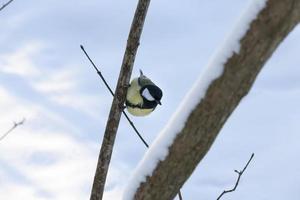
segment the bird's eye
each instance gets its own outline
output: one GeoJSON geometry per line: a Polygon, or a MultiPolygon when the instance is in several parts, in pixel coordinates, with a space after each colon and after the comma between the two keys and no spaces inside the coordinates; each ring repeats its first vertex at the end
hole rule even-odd
{"type": "Polygon", "coordinates": [[[145,88],[142,93],[142,96],[149,101],[155,101],[155,98],[152,96],[147,88],[145,88]]]}

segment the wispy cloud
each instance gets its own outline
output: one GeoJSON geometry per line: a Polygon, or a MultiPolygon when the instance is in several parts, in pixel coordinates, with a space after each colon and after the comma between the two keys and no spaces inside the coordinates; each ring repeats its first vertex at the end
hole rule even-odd
{"type": "Polygon", "coordinates": [[[21,76],[31,77],[39,75],[39,71],[33,61],[33,57],[37,55],[38,53],[42,48],[42,44],[36,41],[32,41],[14,51],[10,53],[2,54],[0,56],[0,67],[1,65],[0,71],[21,76]]]}
{"type": "Polygon", "coordinates": [[[88,115],[91,117],[95,118],[99,117],[99,112],[105,103],[110,97],[109,95],[101,96],[84,91],[83,86],[81,88],[82,80],[80,68],[75,64],[65,63],[60,66],[56,66],[55,70],[48,67],[37,65],[35,61],[38,60],[40,52],[48,48],[41,41],[32,41],[18,48],[15,51],[4,54],[0,54],[0,72],[5,73],[12,74],[21,78],[28,83],[31,88],[44,97],[55,104],[75,109],[88,115]]]}
{"type": "MultiPolygon", "coordinates": [[[[21,94],[10,91],[6,84],[0,87],[0,131],[5,132],[11,125],[13,121],[17,121],[19,118],[26,117],[26,122],[22,128],[16,130],[0,144],[0,164],[0,199],[34,199],[44,200],[53,199],[60,200],[71,199],[76,200],[86,199],[89,194],[97,159],[98,147],[93,141],[83,141],[75,137],[80,125],[72,122],[60,115],[60,111],[49,107],[47,103],[32,101],[21,94]]],[[[111,98],[108,95],[99,100],[99,96],[87,93],[81,85],[80,70],[70,70],[79,68],[72,65],[66,64],[56,71],[40,67],[34,62],[45,47],[41,42],[32,42],[9,53],[0,55],[0,73],[9,74],[21,79],[27,84],[21,87],[30,87],[28,91],[37,93],[54,104],[71,108],[98,118],[105,98],[111,98]]],[[[120,182],[126,180],[127,175],[121,172],[127,167],[117,164],[111,168],[109,175],[108,188],[104,198],[108,200],[119,198],[121,194],[120,182]]],[[[30,92],[25,94],[30,96],[30,92]]]]}
{"type": "Polygon", "coordinates": [[[102,101],[108,99],[109,97],[108,95],[101,98],[103,100],[100,101],[99,95],[88,93],[82,90],[80,79],[81,81],[81,76],[77,66],[73,65],[69,66],[65,66],[61,69],[56,71],[48,72],[46,78],[45,76],[38,78],[31,82],[32,87],[46,96],[53,102],[63,106],[72,108],[85,113],[94,118],[99,117],[100,106],[103,106],[102,102],[110,102],[108,101],[102,101]]]}
{"type": "MultiPolygon", "coordinates": [[[[5,139],[5,142],[0,143],[0,163],[6,164],[0,166],[0,179],[2,183],[0,183],[0,199],[19,199],[22,195],[22,199],[55,199],[60,200],[71,199],[78,200],[87,198],[89,193],[89,189],[84,190],[84,188],[90,188],[95,168],[98,150],[93,142],[79,140],[66,130],[72,131],[71,127],[61,128],[69,124],[61,124],[59,117],[45,108],[41,109],[37,105],[27,104],[21,99],[12,95],[4,88],[0,86],[0,95],[1,97],[0,108],[3,112],[0,116],[2,121],[8,124],[13,116],[21,113],[29,118],[24,126],[5,139]],[[7,111],[11,111],[7,119],[5,115],[7,111]],[[52,126],[57,128],[48,129],[52,126]],[[13,174],[8,172],[14,170],[13,174]],[[4,186],[2,181],[5,180],[4,186]]],[[[114,185],[117,179],[123,177],[127,177],[120,172],[121,168],[112,169],[110,175],[111,179],[110,183],[114,185]]],[[[115,189],[108,191],[108,196],[115,195],[115,189]]]]}

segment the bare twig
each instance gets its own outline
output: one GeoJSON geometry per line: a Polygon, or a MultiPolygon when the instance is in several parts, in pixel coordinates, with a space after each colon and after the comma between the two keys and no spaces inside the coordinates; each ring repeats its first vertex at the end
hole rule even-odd
{"type": "Polygon", "coordinates": [[[221,199],[221,198],[224,194],[229,193],[235,191],[239,183],[240,179],[244,172],[247,168],[249,164],[254,156],[254,154],[253,152],[250,158],[245,166],[242,171],[234,170],[234,173],[235,171],[238,175],[238,177],[234,187],[233,188],[229,190],[225,190],[221,193],[217,199],[217,200],[221,199]]]}
{"type": "Polygon", "coordinates": [[[4,4],[0,7],[0,11],[1,11],[7,6],[15,0],[9,0],[8,2],[4,4]]]}
{"type": "MultiPolygon", "coordinates": [[[[80,45],[80,47],[92,65],[96,71],[99,76],[102,80],[109,91],[114,98],[114,94],[111,88],[105,79],[101,72],[94,63],[88,54],[83,46],[84,45],[80,45]]],[[[132,121],[124,110],[122,111],[127,120],[134,130],[137,135],[148,149],[149,146],[147,142],[146,142],[137,129],[132,121]]]]}
{"type": "Polygon", "coordinates": [[[0,142],[2,140],[10,133],[19,126],[24,124],[25,120],[25,118],[22,119],[22,120],[18,122],[14,122],[13,126],[5,133],[0,137],[0,142]]]}
{"type": "Polygon", "coordinates": [[[118,80],[116,89],[108,119],[100,152],[96,169],[96,171],[92,188],[90,200],[101,200],[103,196],[104,188],[106,180],[108,170],[112,154],[114,143],[116,137],[117,131],[119,125],[121,114],[123,110],[127,91],[127,87],[126,87],[129,83],[135,58],[139,44],[140,39],[146,15],[150,2],[150,0],[139,0],[131,26],[130,32],[128,37],[127,44],[118,80]]]}
{"type": "Polygon", "coordinates": [[[183,200],[183,199],[180,189],[178,193],[179,199],[179,200],[183,200]]]}

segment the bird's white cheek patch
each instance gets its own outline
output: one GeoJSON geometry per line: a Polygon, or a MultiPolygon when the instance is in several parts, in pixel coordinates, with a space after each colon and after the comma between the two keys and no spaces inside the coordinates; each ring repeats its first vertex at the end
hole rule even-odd
{"type": "Polygon", "coordinates": [[[146,88],[145,88],[142,93],[142,96],[148,100],[149,101],[155,101],[155,100],[151,94],[150,93],[148,89],[146,88]]]}

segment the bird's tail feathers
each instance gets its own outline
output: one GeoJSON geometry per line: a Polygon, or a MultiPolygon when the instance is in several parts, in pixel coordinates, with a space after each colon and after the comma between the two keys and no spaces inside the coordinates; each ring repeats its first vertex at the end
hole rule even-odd
{"type": "Polygon", "coordinates": [[[143,76],[144,75],[142,70],[140,68],[139,70],[140,72],[140,76],[143,76]]]}

